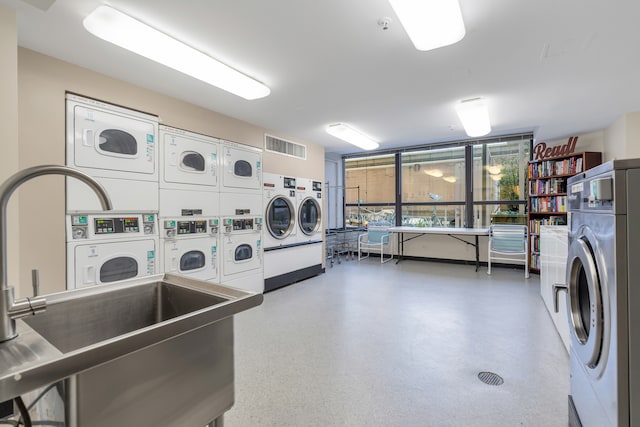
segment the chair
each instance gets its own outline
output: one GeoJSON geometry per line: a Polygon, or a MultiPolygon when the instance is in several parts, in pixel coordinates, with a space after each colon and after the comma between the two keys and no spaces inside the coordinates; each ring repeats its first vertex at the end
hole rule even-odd
{"type": "Polygon", "coordinates": [[[393,259],[393,253],[391,252],[390,235],[386,227],[372,227],[370,226],[365,234],[360,234],[358,237],[358,261],[369,257],[372,250],[379,251],[381,264],[393,259]],[[389,253],[390,257],[386,258],[385,257],[384,247],[389,247],[389,253]],[[362,256],[362,252],[366,252],[367,256],[362,256]]]}
{"type": "Polygon", "coordinates": [[[489,232],[488,253],[488,270],[487,274],[491,275],[491,266],[492,260],[511,261],[517,260],[520,255],[525,266],[525,278],[529,278],[528,247],[528,229],[526,225],[515,225],[495,224],[490,226],[489,232]]]}

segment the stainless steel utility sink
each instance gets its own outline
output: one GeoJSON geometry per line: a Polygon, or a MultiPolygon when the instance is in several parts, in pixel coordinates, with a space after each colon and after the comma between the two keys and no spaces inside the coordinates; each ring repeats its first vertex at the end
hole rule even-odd
{"type": "Polygon", "coordinates": [[[128,287],[80,296],[56,302],[49,300],[47,310],[43,313],[23,319],[27,324],[61,352],[65,353],[118,337],[160,323],[226,302],[229,299],[218,295],[207,293],[168,282],[159,281],[136,286],[128,287]]]}
{"type": "MultiPolygon", "coordinates": [[[[191,333],[201,341],[208,338],[201,330],[209,325],[217,323],[228,325],[223,335],[230,336],[232,357],[233,337],[231,316],[262,303],[263,295],[174,275],[167,274],[46,295],[47,307],[45,312],[16,321],[17,337],[0,344],[0,401],[5,401],[35,389],[122,358],[155,346],[162,348],[164,353],[190,351],[183,346],[203,346],[188,339],[191,333]],[[173,348],[167,342],[174,339],[182,348],[173,348]],[[220,322],[227,318],[230,322],[220,322]]],[[[171,360],[165,361],[164,369],[170,370],[171,360]]],[[[150,352],[147,357],[156,358],[150,352]]],[[[210,352],[216,351],[212,346],[210,352]]]]}

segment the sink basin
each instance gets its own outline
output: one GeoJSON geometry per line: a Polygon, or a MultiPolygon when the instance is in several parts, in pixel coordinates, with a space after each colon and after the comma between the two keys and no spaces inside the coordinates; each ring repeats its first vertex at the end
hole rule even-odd
{"type": "MultiPolygon", "coordinates": [[[[107,363],[147,348],[161,347],[159,344],[205,329],[209,325],[226,323],[222,321],[242,311],[261,304],[263,295],[170,274],[160,275],[46,295],[47,310],[32,317],[20,319],[16,322],[18,337],[0,344],[0,401],[5,401],[35,389],[107,363]]],[[[181,338],[181,346],[194,344],[181,338]]],[[[165,345],[164,353],[176,350],[165,345]]],[[[228,328],[232,336],[232,322],[228,328]]],[[[202,331],[198,339],[203,340],[202,331]]]]}
{"type": "Polygon", "coordinates": [[[76,297],[57,303],[48,302],[47,310],[43,313],[24,319],[26,323],[45,339],[63,353],[75,350],[103,341],[107,340],[228,301],[228,299],[218,295],[206,293],[186,287],[166,282],[159,281],[145,284],[76,297]]]}

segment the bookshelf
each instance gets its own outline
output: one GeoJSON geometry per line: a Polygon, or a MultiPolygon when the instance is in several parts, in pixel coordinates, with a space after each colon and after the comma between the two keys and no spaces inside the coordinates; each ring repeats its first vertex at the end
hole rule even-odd
{"type": "Polygon", "coordinates": [[[540,273],[540,228],[544,225],[567,225],[567,178],[582,172],[600,164],[602,160],[601,152],[580,152],[558,157],[541,160],[531,160],[528,165],[528,214],[529,236],[529,264],[530,272],[540,273]]]}

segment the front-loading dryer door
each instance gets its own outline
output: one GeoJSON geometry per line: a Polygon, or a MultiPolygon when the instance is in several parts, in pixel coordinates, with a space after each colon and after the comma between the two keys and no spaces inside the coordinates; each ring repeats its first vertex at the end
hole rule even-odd
{"type": "Polygon", "coordinates": [[[568,296],[567,303],[571,341],[571,347],[582,363],[593,376],[599,376],[605,365],[607,348],[603,345],[604,335],[607,329],[607,317],[604,309],[603,294],[601,279],[598,268],[597,257],[594,253],[597,243],[588,229],[584,229],[572,242],[568,250],[567,273],[568,296]]]}
{"type": "Polygon", "coordinates": [[[291,235],[295,228],[295,209],[293,204],[288,198],[281,195],[277,195],[270,200],[267,206],[266,213],[266,224],[269,235],[278,240],[282,240],[291,235]]]}
{"type": "Polygon", "coordinates": [[[72,257],[72,264],[69,269],[68,276],[68,289],[109,283],[156,274],[156,254],[157,244],[155,239],[142,239],[129,241],[75,245],[71,246],[67,256],[72,257]]]}
{"type": "Polygon", "coordinates": [[[298,218],[298,223],[301,230],[306,236],[311,236],[319,231],[321,226],[321,208],[317,200],[312,197],[306,197],[301,203],[299,207],[298,218]]]}
{"type": "Polygon", "coordinates": [[[248,190],[262,191],[262,170],[261,163],[262,157],[261,152],[255,150],[249,147],[245,148],[238,145],[223,145],[223,171],[222,183],[223,187],[229,190],[243,189],[248,190]]]}
{"type": "Polygon", "coordinates": [[[176,240],[165,240],[163,243],[163,260],[164,272],[185,275],[196,279],[205,280],[209,280],[218,279],[218,251],[217,238],[209,236],[205,237],[176,240]]]}
{"type": "Polygon", "coordinates": [[[218,179],[217,175],[218,165],[217,155],[218,151],[218,144],[214,142],[207,142],[203,140],[194,139],[184,135],[177,135],[161,132],[164,158],[163,163],[163,180],[168,183],[189,184],[212,187],[216,187],[218,183],[218,179]]]}
{"type": "Polygon", "coordinates": [[[245,234],[230,234],[223,237],[224,252],[223,259],[223,275],[226,277],[232,276],[236,274],[260,270],[262,267],[262,260],[260,234],[256,233],[249,233],[245,234]]]}
{"type": "Polygon", "coordinates": [[[73,124],[73,139],[67,142],[73,147],[68,151],[73,154],[72,158],[68,158],[67,162],[72,166],[87,168],[134,173],[145,175],[157,175],[156,146],[157,123],[147,119],[85,106],[69,101],[67,114],[72,116],[73,124]]]}

